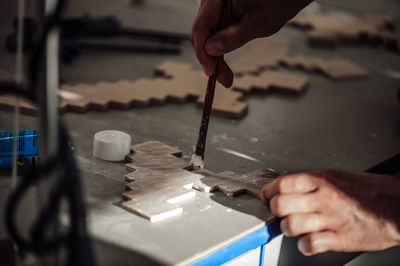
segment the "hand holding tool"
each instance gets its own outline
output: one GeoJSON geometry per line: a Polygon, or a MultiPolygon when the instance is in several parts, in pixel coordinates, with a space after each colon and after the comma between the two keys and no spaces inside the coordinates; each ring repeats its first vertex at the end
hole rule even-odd
{"type": "MultiPolygon", "coordinates": [[[[216,82],[218,75],[218,70],[219,66],[223,63],[223,56],[217,56],[216,59],[216,65],[214,74],[209,77],[203,108],[203,110],[201,122],[197,144],[195,152],[192,156],[191,163],[194,168],[204,169],[204,156],[209,119],[211,113],[214,94],[216,82]]],[[[221,14],[219,24],[217,29],[216,27],[216,32],[228,26],[230,14],[231,14],[231,0],[223,0],[221,8],[221,14]]]]}

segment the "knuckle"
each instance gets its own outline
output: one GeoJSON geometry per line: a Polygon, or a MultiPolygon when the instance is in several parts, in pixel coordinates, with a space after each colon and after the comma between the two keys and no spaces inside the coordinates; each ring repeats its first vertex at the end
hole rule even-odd
{"type": "Polygon", "coordinates": [[[238,29],[240,28],[235,27],[231,27],[227,29],[227,33],[230,37],[235,43],[240,43],[243,39],[243,34],[241,30],[238,29]]]}
{"type": "Polygon", "coordinates": [[[334,189],[331,187],[326,185],[320,187],[320,191],[322,198],[326,199],[323,201],[326,202],[328,206],[333,206],[339,202],[341,197],[340,193],[335,189],[334,189]]]}
{"type": "Polygon", "coordinates": [[[319,175],[317,173],[313,172],[306,172],[301,175],[303,176],[299,176],[299,179],[302,178],[309,180],[315,180],[313,179],[318,178],[319,175]]]}
{"type": "Polygon", "coordinates": [[[199,21],[199,19],[195,19],[197,20],[193,23],[192,30],[192,35],[200,34],[201,33],[205,31],[205,29],[204,24],[199,21]]]}
{"type": "Polygon", "coordinates": [[[289,177],[285,176],[283,177],[281,177],[277,184],[278,193],[284,193],[286,191],[286,187],[287,187],[289,181],[289,177]]]}
{"type": "Polygon", "coordinates": [[[334,202],[332,203],[337,203],[340,199],[340,193],[339,193],[335,190],[330,189],[328,190],[327,188],[328,192],[327,193],[329,197],[329,201],[334,202]]]}

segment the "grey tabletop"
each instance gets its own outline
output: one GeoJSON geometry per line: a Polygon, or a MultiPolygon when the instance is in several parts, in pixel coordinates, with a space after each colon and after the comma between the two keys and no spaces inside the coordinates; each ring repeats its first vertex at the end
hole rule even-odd
{"type": "MultiPolygon", "coordinates": [[[[284,174],[316,168],[332,168],[351,171],[367,169],[400,151],[400,106],[396,99],[399,77],[394,74],[400,67],[400,55],[379,48],[367,46],[355,47],[342,47],[332,50],[307,47],[304,31],[285,26],[278,35],[293,41],[297,51],[304,54],[329,58],[347,58],[371,71],[371,78],[342,81],[331,80],[319,74],[290,69],[285,70],[308,76],[310,81],[305,93],[295,96],[273,92],[263,95],[248,96],[249,112],[243,119],[233,120],[217,117],[211,117],[206,152],[206,168],[214,172],[227,170],[244,173],[263,168],[272,168],[284,174]],[[250,160],[227,153],[226,148],[256,158],[250,160]]],[[[158,140],[181,149],[188,160],[196,142],[201,113],[194,103],[181,104],[170,104],[142,109],[137,108],[126,111],[109,110],[103,113],[92,111],[85,114],[66,113],[62,116],[72,137],[75,156],[79,164],[88,204],[90,232],[97,240],[95,244],[100,264],[108,265],[116,262],[120,265],[139,264],[174,264],[196,260],[220,246],[261,227],[271,215],[259,201],[249,196],[228,197],[219,192],[208,194],[198,192],[196,198],[183,204],[184,214],[169,220],[153,224],[120,208],[121,194],[124,189],[125,164],[100,161],[91,155],[93,134],[98,131],[108,129],[122,130],[131,135],[134,144],[150,140],[158,140]]],[[[151,77],[155,66],[166,59],[190,62],[200,69],[190,44],[183,44],[181,55],[171,56],[133,54],[118,52],[84,52],[73,64],[63,64],[61,74],[62,79],[66,84],[93,83],[101,81],[133,80],[142,77],[151,77]]],[[[93,15],[115,15],[127,26],[131,26],[184,33],[188,32],[197,8],[197,1],[144,1],[144,5],[136,7],[127,1],[71,1],[67,15],[80,15],[88,11],[93,15]]],[[[13,76],[13,56],[6,53],[3,48],[0,63],[0,78],[8,78],[13,76]]],[[[396,6],[395,1],[383,1],[375,5],[362,5],[357,1],[359,6],[350,5],[345,11],[382,11],[382,5],[396,6]]],[[[0,208],[3,208],[10,184],[7,171],[2,171],[0,181],[0,208]]],[[[0,131],[11,130],[13,122],[11,112],[0,111],[0,131]]],[[[37,118],[23,115],[21,127],[26,130],[37,126],[37,118]]],[[[320,1],[323,8],[343,10],[338,0],[334,6],[328,1],[320,1]]],[[[28,217],[35,209],[34,204],[28,200],[22,207],[28,217]]],[[[11,19],[2,18],[1,35],[7,34],[11,19]]],[[[390,9],[397,22],[400,12],[390,9]]],[[[22,226],[29,224],[29,219],[23,219],[22,226]]],[[[5,7],[13,1],[1,1],[5,7]]],[[[27,198],[34,198],[34,189],[27,198]]]]}

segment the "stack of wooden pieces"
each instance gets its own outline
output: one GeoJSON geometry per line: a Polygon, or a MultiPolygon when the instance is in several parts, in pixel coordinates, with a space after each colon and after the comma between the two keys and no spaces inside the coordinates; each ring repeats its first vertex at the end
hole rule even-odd
{"type": "Polygon", "coordinates": [[[126,165],[128,171],[132,171],[125,176],[125,180],[128,182],[125,186],[126,190],[123,194],[124,199],[122,206],[129,211],[139,215],[148,219],[152,222],[156,222],[181,214],[183,210],[179,203],[196,196],[196,190],[204,192],[210,192],[219,190],[230,196],[236,196],[245,193],[252,195],[259,198],[260,191],[263,185],[277,177],[277,173],[267,169],[255,171],[244,175],[240,175],[232,172],[227,171],[219,174],[215,174],[206,170],[198,171],[193,171],[192,166],[186,161],[180,158],[182,155],[182,151],[157,141],[152,141],[132,146],[132,153],[125,158],[131,163],[126,165]]]}

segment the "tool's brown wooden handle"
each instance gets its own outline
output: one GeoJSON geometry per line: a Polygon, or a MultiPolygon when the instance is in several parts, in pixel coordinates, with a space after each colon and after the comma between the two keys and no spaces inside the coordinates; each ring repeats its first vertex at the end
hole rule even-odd
{"type": "MultiPolygon", "coordinates": [[[[208,81],[204,104],[202,119],[208,119],[211,113],[212,106],[214,95],[215,87],[218,75],[218,69],[220,64],[222,64],[223,56],[217,56],[216,59],[216,65],[214,74],[210,76],[208,81]]],[[[221,30],[229,26],[229,24],[231,13],[232,4],[231,0],[223,0],[220,12],[221,14],[219,20],[219,24],[217,28],[217,31],[221,30]]]]}
{"type": "MultiPolygon", "coordinates": [[[[209,119],[212,109],[212,105],[214,97],[215,88],[218,74],[218,70],[219,66],[222,62],[224,56],[217,56],[216,59],[216,66],[214,74],[210,76],[208,82],[205,97],[202,116],[197,145],[196,146],[195,154],[199,156],[204,160],[204,155],[209,119]]],[[[227,27],[229,23],[231,13],[231,9],[232,5],[231,0],[223,0],[221,8],[221,14],[219,24],[216,32],[227,27]]]]}

